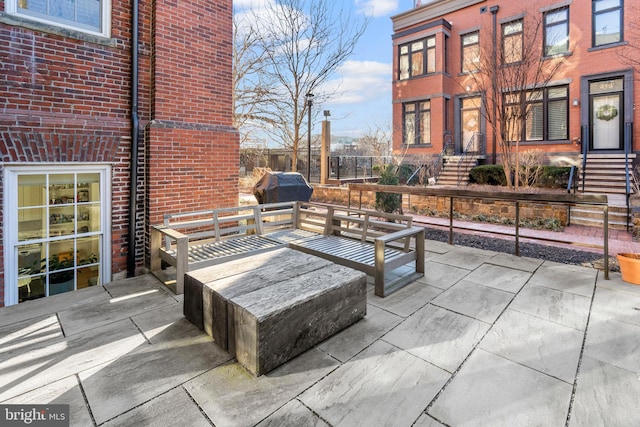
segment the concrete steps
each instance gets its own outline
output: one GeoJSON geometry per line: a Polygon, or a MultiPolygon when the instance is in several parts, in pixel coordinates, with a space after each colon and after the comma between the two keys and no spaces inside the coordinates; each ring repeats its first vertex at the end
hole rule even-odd
{"type": "MultiPolygon", "coordinates": [[[[609,228],[614,229],[626,229],[627,223],[625,154],[596,154],[590,153],[587,157],[584,180],[584,193],[606,194],[609,199],[609,228]]],[[[571,208],[571,223],[578,225],[603,227],[603,213],[601,208],[577,205],[571,208]]],[[[635,154],[630,154],[628,169],[632,172],[635,154]]],[[[583,186],[581,180],[578,188],[581,193],[583,186]]]]}
{"type": "MultiPolygon", "coordinates": [[[[626,181],[625,158],[624,154],[589,154],[587,157],[584,180],[584,192],[589,193],[612,194],[626,194],[626,181]]],[[[636,154],[629,154],[629,171],[633,169],[632,163],[636,154]]],[[[582,189],[582,182],[580,182],[580,189],[582,189]]]]}
{"type": "MultiPolygon", "coordinates": [[[[603,228],[604,223],[604,216],[602,208],[583,205],[577,205],[571,208],[571,224],[603,228]]],[[[608,220],[609,228],[623,230],[627,228],[627,210],[626,206],[611,206],[610,204],[608,211],[608,220]]]]}
{"type": "Polygon", "coordinates": [[[443,167],[438,179],[437,184],[442,185],[459,186],[466,186],[469,182],[469,171],[479,163],[476,156],[445,156],[443,159],[443,167]]]}

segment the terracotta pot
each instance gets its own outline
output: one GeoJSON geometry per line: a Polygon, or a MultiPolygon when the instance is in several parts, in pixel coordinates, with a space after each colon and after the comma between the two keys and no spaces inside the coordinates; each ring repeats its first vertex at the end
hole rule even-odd
{"type": "Polygon", "coordinates": [[[621,253],[617,255],[617,257],[622,275],[622,279],[626,282],[638,285],[640,285],[640,254],[632,253],[621,253]]]}

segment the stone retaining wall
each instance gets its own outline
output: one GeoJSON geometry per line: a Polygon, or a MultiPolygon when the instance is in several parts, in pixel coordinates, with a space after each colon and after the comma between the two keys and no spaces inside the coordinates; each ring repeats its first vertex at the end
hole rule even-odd
{"type": "MultiPolygon", "coordinates": [[[[480,199],[474,199],[456,198],[454,202],[454,212],[465,215],[474,216],[498,217],[513,221],[515,220],[515,203],[508,201],[495,201],[480,199]]],[[[403,195],[403,212],[408,213],[414,213],[435,216],[449,216],[449,197],[431,196],[403,195]]],[[[562,205],[553,205],[541,203],[528,203],[520,202],[520,221],[557,220],[560,226],[565,226],[567,223],[569,207],[562,205]]],[[[343,205],[348,205],[349,193],[348,188],[315,185],[311,201],[343,205]]],[[[375,192],[362,192],[362,208],[373,208],[375,203],[375,192]]],[[[356,191],[351,191],[351,206],[359,207],[360,194],[356,191]]]]}

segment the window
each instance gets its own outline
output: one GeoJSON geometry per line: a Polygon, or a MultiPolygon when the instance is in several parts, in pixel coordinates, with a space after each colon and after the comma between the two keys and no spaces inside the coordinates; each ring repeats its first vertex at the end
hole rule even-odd
{"type": "Polygon", "coordinates": [[[549,56],[569,52],[569,19],[568,7],[556,10],[545,13],[544,18],[544,55],[549,56]]]}
{"type": "Polygon", "coordinates": [[[430,101],[418,101],[420,102],[408,103],[403,104],[404,138],[403,143],[406,145],[429,144],[431,143],[431,120],[430,101]]]}
{"type": "Polygon", "coordinates": [[[531,90],[526,92],[526,98],[524,104],[520,104],[520,93],[505,94],[505,107],[504,116],[506,124],[506,131],[509,141],[543,141],[564,140],[568,139],[568,107],[569,99],[567,85],[542,89],[531,90]],[[523,127],[518,126],[521,117],[527,115],[523,127]],[[527,109],[521,114],[521,108],[527,109]]]}
{"type": "Polygon", "coordinates": [[[477,31],[472,33],[466,34],[461,37],[462,53],[462,73],[477,71],[480,65],[480,56],[479,33],[477,31]]]}
{"type": "Polygon", "coordinates": [[[505,64],[509,64],[519,62],[522,60],[523,50],[523,20],[517,20],[502,25],[502,32],[503,38],[502,42],[503,54],[503,60],[505,64]]]}
{"type": "Polygon", "coordinates": [[[436,55],[435,48],[435,35],[428,38],[406,44],[399,47],[399,79],[402,80],[417,76],[435,72],[435,59],[436,55]]]}
{"type": "Polygon", "coordinates": [[[109,206],[106,185],[109,180],[107,168],[78,167],[73,172],[57,167],[33,168],[29,167],[11,168],[5,174],[8,190],[6,194],[12,207],[6,213],[5,233],[9,248],[6,252],[5,269],[6,275],[5,304],[8,305],[97,285],[108,279],[107,268],[110,263],[107,217],[109,206]]]}
{"type": "Polygon", "coordinates": [[[593,14],[593,31],[592,40],[593,46],[600,46],[623,41],[622,35],[623,9],[622,0],[595,0],[592,2],[593,14]]]}
{"type": "Polygon", "coordinates": [[[110,29],[109,19],[111,4],[111,0],[7,0],[6,7],[9,14],[17,15],[45,23],[109,37],[110,29]]]}
{"type": "Polygon", "coordinates": [[[444,63],[444,72],[448,74],[449,72],[449,62],[448,58],[449,46],[449,36],[445,35],[444,38],[444,47],[443,51],[444,63]]]}

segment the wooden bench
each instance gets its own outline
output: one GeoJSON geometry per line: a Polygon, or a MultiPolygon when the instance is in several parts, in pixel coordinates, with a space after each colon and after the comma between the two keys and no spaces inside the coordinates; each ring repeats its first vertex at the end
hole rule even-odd
{"type": "Polygon", "coordinates": [[[164,215],[163,225],[151,226],[150,268],[152,273],[167,285],[172,284],[163,272],[163,262],[170,266],[175,267],[176,275],[174,292],[182,295],[184,287],[184,274],[196,269],[225,262],[252,254],[272,250],[286,245],[286,243],[262,238],[263,234],[284,230],[291,231],[294,224],[295,202],[215,209],[211,210],[164,215]]]}
{"type": "Polygon", "coordinates": [[[299,229],[323,232],[323,238],[309,239],[290,242],[289,247],[362,271],[373,277],[377,296],[384,297],[424,275],[424,253],[425,235],[423,227],[412,227],[412,217],[408,216],[335,206],[300,202],[297,206],[296,222],[299,229]],[[411,263],[415,263],[414,267],[407,267],[411,263]],[[414,241],[413,247],[410,240],[414,241]]]}
{"type": "Polygon", "coordinates": [[[327,259],[333,262],[365,272],[374,278],[376,295],[383,297],[424,275],[424,229],[412,226],[412,217],[308,202],[290,202],[284,203],[228,208],[190,213],[166,215],[163,225],[151,227],[151,271],[163,281],[162,261],[176,268],[175,293],[184,293],[184,276],[187,272],[285,246],[327,259]],[[415,263],[413,267],[406,266],[415,263]]]}

